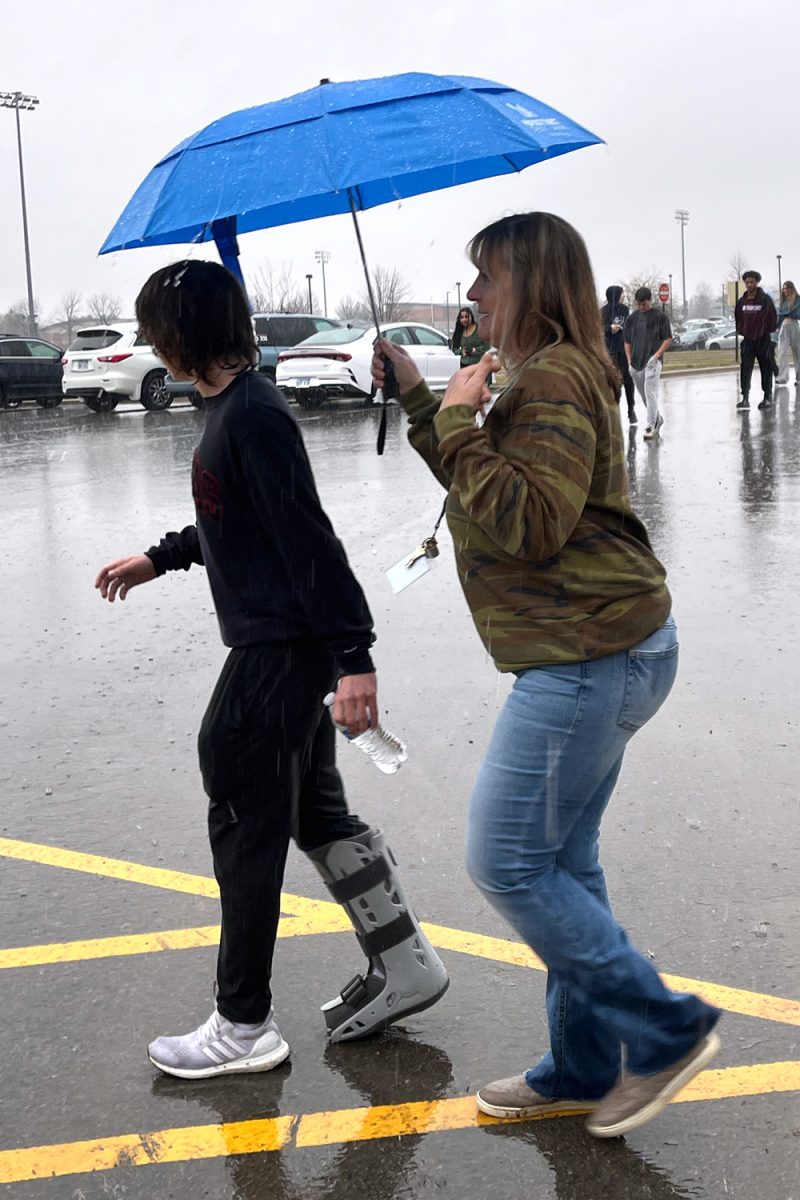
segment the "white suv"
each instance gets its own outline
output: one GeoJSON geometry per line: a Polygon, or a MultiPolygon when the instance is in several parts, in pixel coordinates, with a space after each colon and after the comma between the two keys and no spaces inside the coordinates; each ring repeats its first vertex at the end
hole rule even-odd
{"type": "Polygon", "coordinates": [[[146,410],[166,409],[173,400],[165,385],[166,371],[150,346],[139,339],[136,321],[120,321],[88,326],[78,331],[62,360],[64,370],[62,385],[64,396],[81,398],[93,412],[105,412],[113,410],[120,399],[139,400],[146,410]]]}

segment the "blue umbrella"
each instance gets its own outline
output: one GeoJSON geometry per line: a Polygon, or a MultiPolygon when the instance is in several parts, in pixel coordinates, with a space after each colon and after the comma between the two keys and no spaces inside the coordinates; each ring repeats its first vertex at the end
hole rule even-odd
{"type": "Polygon", "coordinates": [[[226,115],[179,144],[154,167],[129,202],[101,248],[100,254],[127,248],[215,240],[223,263],[240,277],[237,234],[351,211],[370,289],[356,213],[378,205],[488,177],[512,173],[579,148],[600,143],[602,139],[540,101],[498,83],[474,78],[411,73],[342,84],[322,80],[319,86],[285,99],[226,115]]]}
{"type": "Polygon", "coordinates": [[[154,167],[131,199],[101,248],[101,254],[126,248],[210,240],[222,229],[228,236],[374,206],[484,178],[520,171],[529,166],[603,140],[538,100],[494,82],[472,78],[414,73],[348,83],[327,83],[291,97],[224,116],[178,145],[154,167]]]}

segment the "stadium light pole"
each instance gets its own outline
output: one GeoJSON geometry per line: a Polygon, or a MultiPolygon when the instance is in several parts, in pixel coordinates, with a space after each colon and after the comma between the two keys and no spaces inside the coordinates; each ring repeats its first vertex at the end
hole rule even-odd
{"type": "Polygon", "coordinates": [[[27,278],[29,331],[32,336],[37,336],[37,330],[34,306],[31,266],[24,177],[20,116],[20,110],[33,111],[39,103],[38,98],[18,92],[0,92],[0,107],[15,109],[17,134],[24,245],[27,278]]]}
{"type": "Polygon", "coordinates": [[[685,250],[684,229],[690,218],[689,211],[682,209],[676,209],[674,214],[676,222],[679,222],[681,230],[681,246],[682,280],[683,312],[683,320],[686,321],[687,315],[686,279],[685,270],[685,250]]]}
{"type": "Polygon", "coordinates": [[[328,316],[327,302],[325,267],[326,263],[330,261],[331,255],[328,250],[315,250],[315,259],[320,263],[322,276],[323,300],[324,316],[328,316]]]}
{"type": "Polygon", "coordinates": [[[312,289],[312,276],[311,272],[306,274],[308,293],[308,308],[309,314],[313,314],[312,289]]]}

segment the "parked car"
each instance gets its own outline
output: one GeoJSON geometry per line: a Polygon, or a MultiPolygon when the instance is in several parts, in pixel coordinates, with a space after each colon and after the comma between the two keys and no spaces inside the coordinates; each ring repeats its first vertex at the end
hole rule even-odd
{"type": "Polygon", "coordinates": [[[32,399],[42,408],[54,407],[62,402],[62,348],[41,339],[24,337],[16,334],[0,334],[0,408],[16,408],[26,399],[32,399]]]}
{"type": "MultiPolygon", "coordinates": [[[[286,396],[297,401],[303,408],[317,408],[327,399],[347,396],[369,398],[372,394],[371,366],[375,328],[341,328],[315,334],[296,346],[279,354],[276,382],[286,396]]],[[[460,360],[450,349],[447,337],[432,327],[415,323],[398,322],[381,325],[381,331],[384,336],[402,345],[416,362],[430,388],[444,388],[460,366],[460,360]]]]}
{"type": "Polygon", "coordinates": [[[714,333],[707,343],[707,349],[712,350],[735,349],[736,345],[736,332],[735,325],[729,325],[729,326],[714,333]]]}
{"type": "Polygon", "coordinates": [[[289,349],[306,340],[313,335],[342,327],[342,322],[334,319],[303,313],[254,313],[252,318],[260,355],[259,370],[268,374],[275,380],[277,362],[282,351],[289,349]]]}
{"type": "Polygon", "coordinates": [[[707,337],[711,331],[703,326],[692,326],[688,324],[680,330],[673,331],[673,342],[670,350],[699,350],[705,347],[707,337]]]}
{"type": "Polygon", "coordinates": [[[63,392],[65,396],[81,398],[93,412],[107,412],[115,408],[120,399],[139,401],[146,410],[166,409],[172,402],[172,396],[165,387],[166,370],[149,345],[139,335],[136,321],[97,323],[79,330],[64,356],[63,392]]]}
{"type": "MultiPolygon", "coordinates": [[[[303,313],[254,313],[252,320],[260,357],[258,369],[274,381],[276,377],[276,367],[279,354],[314,334],[342,327],[342,323],[335,319],[303,313]]],[[[174,380],[171,375],[167,375],[166,388],[170,396],[187,396],[195,407],[202,407],[201,398],[191,384],[174,380]]]]}

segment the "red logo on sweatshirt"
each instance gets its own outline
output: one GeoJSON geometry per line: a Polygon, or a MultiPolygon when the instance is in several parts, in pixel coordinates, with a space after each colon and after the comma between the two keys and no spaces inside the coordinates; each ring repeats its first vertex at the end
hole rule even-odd
{"type": "Polygon", "coordinates": [[[215,475],[203,467],[197,451],[195,451],[192,467],[192,490],[197,513],[219,521],[223,515],[223,507],[220,482],[215,475]]]}

